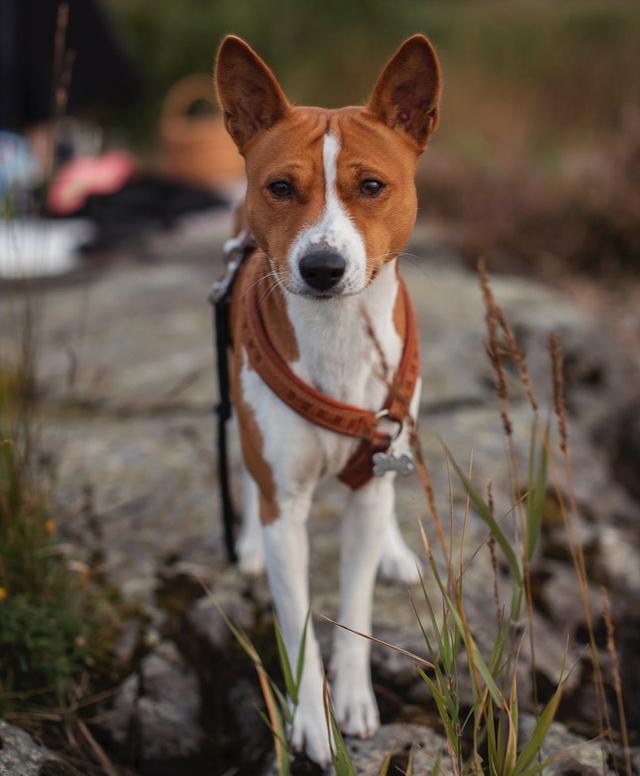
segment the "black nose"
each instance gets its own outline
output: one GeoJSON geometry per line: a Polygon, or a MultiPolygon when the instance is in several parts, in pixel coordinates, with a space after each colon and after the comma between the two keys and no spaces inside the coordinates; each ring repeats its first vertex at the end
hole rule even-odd
{"type": "Polygon", "coordinates": [[[306,254],[300,261],[300,271],[303,278],[311,287],[323,291],[330,289],[337,284],[344,274],[346,265],[344,258],[339,254],[331,251],[323,250],[306,254]]]}

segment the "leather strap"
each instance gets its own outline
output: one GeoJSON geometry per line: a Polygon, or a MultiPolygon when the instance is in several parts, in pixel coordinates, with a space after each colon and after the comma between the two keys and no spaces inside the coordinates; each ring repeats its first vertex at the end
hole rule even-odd
{"type": "Polygon", "coordinates": [[[335,400],[304,382],[293,372],[271,343],[261,316],[258,300],[258,283],[252,283],[247,297],[243,320],[243,338],[251,364],[271,390],[288,406],[310,422],[336,433],[362,439],[361,443],[338,476],[340,480],[353,489],[361,487],[373,477],[372,459],[373,453],[387,450],[392,438],[378,429],[381,415],[401,425],[408,414],[409,406],[420,371],[419,350],[419,338],[414,309],[405,283],[400,276],[399,281],[406,313],[406,330],[403,352],[398,369],[389,386],[389,391],[380,413],[335,400]]]}

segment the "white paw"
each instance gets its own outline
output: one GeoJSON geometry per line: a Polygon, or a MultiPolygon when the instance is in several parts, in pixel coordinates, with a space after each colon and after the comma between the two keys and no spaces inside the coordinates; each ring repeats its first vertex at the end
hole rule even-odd
{"type": "Polygon", "coordinates": [[[333,702],[337,722],[343,732],[347,735],[357,736],[361,738],[370,738],[380,726],[379,713],[369,678],[365,677],[358,678],[356,673],[352,672],[351,675],[338,674],[333,694],[333,702]]]}
{"type": "Polygon", "coordinates": [[[261,533],[250,535],[242,533],[237,544],[238,562],[238,566],[242,574],[248,576],[260,576],[264,571],[265,565],[264,552],[261,533]]]}
{"type": "Polygon", "coordinates": [[[420,580],[420,576],[423,566],[422,562],[415,553],[411,550],[403,542],[400,544],[395,543],[390,546],[385,547],[380,561],[379,570],[382,577],[386,579],[408,585],[417,584],[420,580]]]}
{"type": "Polygon", "coordinates": [[[329,733],[327,725],[321,693],[313,702],[301,699],[295,713],[291,734],[291,743],[294,749],[299,752],[305,752],[309,758],[321,766],[326,767],[332,763],[332,756],[329,733]]]}

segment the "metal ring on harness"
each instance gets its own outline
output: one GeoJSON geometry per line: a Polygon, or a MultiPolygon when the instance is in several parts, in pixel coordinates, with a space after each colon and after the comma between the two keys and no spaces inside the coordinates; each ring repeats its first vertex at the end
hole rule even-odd
{"type": "Polygon", "coordinates": [[[404,428],[404,422],[390,416],[390,412],[388,408],[385,408],[374,414],[377,419],[386,419],[397,424],[398,428],[394,435],[390,437],[390,444],[397,440],[403,432],[404,428]]]}

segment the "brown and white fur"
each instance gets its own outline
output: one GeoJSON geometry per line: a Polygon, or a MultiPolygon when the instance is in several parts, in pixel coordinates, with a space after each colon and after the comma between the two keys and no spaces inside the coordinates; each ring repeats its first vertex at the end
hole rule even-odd
{"type": "MultiPolygon", "coordinates": [[[[339,473],[359,442],[312,425],[277,398],[250,365],[243,341],[241,304],[251,284],[257,283],[265,326],[276,349],[300,378],[333,398],[376,411],[382,406],[388,390],[380,378],[380,356],[364,323],[370,321],[389,369],[395,371],[402,353],[406,316],[398,280],[398,257],[409,238],[417,212],[414,179],[416,163],[438,121],[440,77],[436,54],[426,38],[417,34],[406,41],[386,65],[366,106],[331,110],[292,106],[268,67],[245,42],[234,36],[225,37],[217,56],[216,83],[225,123],[246,162],[247,186],[244,213],[246,226],[256,238],[258,249],[238,276],[232,302],[232,391],[245,463],[243,525],[238,547],[242,571],[257,575],[265,565],[290,661],[295,664],[309,604],[307,519],[314,490],[320,479],[339,473]],[[339,264],[338,277],[318,285],[313,274],[303,273],[304,258],[318,253],[339,264]]],[[[389,473],[352,492],[342,522],[339,621],[357,631],[370,633],[373,587],[377,571],[408,583],[417,580],[417,560],[400,535],[394,512],[394,475],[389,473]]],[[[368,640],[337,629],[332,660],[333,700],[338,721],[346,734],[371,736],[380,723],[371,683],[368,640]]],[[[323,673],[318,645],[310,624],[299,701],[292,732],[293,744],[321,764],[331,759],[323,706],[323,673]]],[[[410,408],[414,418],[419,399],[419,382],[410,408]]],[[[397,444],[400,449],[408,444],[405,431],[397,444]]]]}

